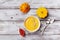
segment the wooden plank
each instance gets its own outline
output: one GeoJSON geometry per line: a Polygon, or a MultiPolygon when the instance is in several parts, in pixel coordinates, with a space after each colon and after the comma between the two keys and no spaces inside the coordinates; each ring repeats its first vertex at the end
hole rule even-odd
{"type": "Polygon", "coordinates": [[[30,4],[31,8],[37,8],[41,6],[43,6],[47,8],[60,8],[60,7],[59,3],[60,4],[59,0],[36,0],[38,1],[32,0],[0,0],[0,8],[2,8],[6,7],[6,8],[10,7],[15,8],[19,8],[19,5],[24,2],[28,2],[30,4]]]}
{"type": "MultiPolygon", "coordinates": [[[[0,10],[0,21],[3,20],[7,21],[8,20],[12,21],[10,20],[14,21],[15,20],[25,20],[26,18],[27,17],[32,15],[37,16],[36,14],[36,10],[34,9],[32,9],[26,14],[25,15],[20,11],[18,9],[16,10],[12,9],[14,10],[9,9],[7,10],[0,10]]],[[[53,18],[57,20],[60,20],[60,10],[58,9],[48,9],[49,13],[48,19],[49,18],[53,18]]]]}
{"type": "MultiPolygon", "coordinates": [[[[36,12],[35,14],[36,10],[34,9],[30,10],[28,14],[24,15],[17,9],[17,10],[12,9],[14,10],[9,9],[7,10],[0,10],[0,17],[1,15],[0,20],[0,25],[2,32],[1,30],[0,34],[20,34],[18,32],[18,28],[24,28],[23,22],[25,19],[27,17],[31,15],[32,15],[36,16],[36,12]],[[13,17],[12,19],[10,18],[13,17]],[[20,21],[15,21],[18,20],[20,21]],[[23,20],[23,21],[22,22],[22,20],[23,20]]],[[[60,9],[48,9],[49,13],[49,17],[47,18],[52,18],[57,19],[55,20],[60,20],[60,16],[59,13],[60,15],[60,9]],[[53,14],[54,14],[54,15],[53,16],[53,14]]],[[[45,34],[55,34],[54,32],[55,31],[50,32],[52,31],[47,31],[45,34]],[[53,33],[52,33],[52,32],[53,32],[53,33]]],[[[55,26],[56,24],[57,23],[58,26],[59,26],[60,26],[60,25],[59,25],[58,24],[60,24],[59,22],[57,22],[55,22],[54,27],[53,28],[57,27],[55,26]]],[[[56,34],[59,34],[60,34],[59,32],[58,32],[54,29],[57,33],[56,34]]],[[[46,29],[49,30],[49,29],[50,28],[46,29]]],[[[56,29],[59,30],[58,28],[56,29]]],[[[52,24],[51,26],[53,26],[52,24]]],[[[51,28],[50,30],[52,30],[51,28]]]]}
{"type": "Polygon", "coordinates": [[[60,4],[59,6],[60,2],[59,3],[60,0],[36,0],[38,1],[33,0],[32,3],[32,8],[37,8],[41,6],[43,6],[47,8],[60,8],[60,4]]]}
{"type": "Polygon", "coordinates": [[[33,15],[36,16],[35,12],[36,12],[36,9],[34,9],[44,5],[43,6],[45,7],[48,8],[48,11],[49,11],[49,17],[48,18],[53,18],[57,20],[60,20],[60,5],[59,5],[60,4],[59,0],[38,0],[38,1],[35,1],[35,0],[29,0],[27,1],[27,0],[0,0],[0,40],[28,40],[29,39],[29,40],[60,40],[60,31],[59,30],[60,30],[60,21],[56,21],[56,22],[54,22],[53,24],[51,24],[47,27],[47,29],[45,30],[44,35],[42,36],[41,36],[39,31],[34,34],[29,34],[29,35],[26,35],[26,37],[25,38],[22,38],[21,36],[19,36],[18,30],[20,28],[24,29],[24,25],[23,25],[23,22],[20,21],[24,21],[26,17],[30,16],[30,15],[33,15]],[[24,15],[19,11],[19,5],[24,2],[29,2],[30,5],[31,5],[31,8],[34,8],[29,11],[28,14],[24,15]],[[52,8],[55,8],[55,9],[52,9],[52,8]],[[16,20],[19,20],[19,21],[16,21],[16,20]],[[11,9],[13,9],[11,10],[11,9]],[[51,8],[51,9],[50,9],[51,8]],[[54,15],[53,14],[54,14],[54,15]]]}
{"type": "Polygon", "coordinates": [[[60,35],[60,22],[58,20],[57,22],[53,22],[55,23],[49,25],[45,31],[44,34],[46,35],[50,35],[48,34],[53,35],[60,35]]]}
{"type": "Polygon", "coordinates": [[[0,34],[17,34],[18,32],[18,28],[20,27],[17,26],[18,22],[17,24],[14,22],[0,22],[0,34]]]}
{"type": "MultiPolygon", "coordinates": [[[[34,15],[36,16],[35,11],[37,10],[32,9],[34,10],[30,10],[30,12],[28,14],[24,15],[18,10],[0,10],[0,17],[1,15],[0,20],[0,29],[1,27],[0,31],[1,29],[0,34],[18,34],[18,29],[19,27],[24,28],[23,22],[27,16],[34,15]],[[21,21],[14,21],[16,20],[20,20],[21,21]],[[23,19],[22,23],[21,20],[21,19],[23,19]],[[13,19],[10,18],[13,17],[13,19]],[[16,16],[16,14],[17,14],[17,15],[16,16]],[[8,22],[8,20],[9,20],[9,21],[8,22]]],[[[57,19],[55,20],[60,20],[60,15],[59,17],[60,11],[60,10],[52,9],[48,9],[49,11],[49,17],[52,18],[50,17],[55,18],[57,19]],[[54,15],[53,16],[53,14],[54,14],[54,15]]],[[[54,34],[52,32],[54,31],[50,32],[49,30],[46,34],[49,34],[49,31],[51,35],[51,33],[54,34]]],[[[60,34],[58,33],[60,32],[56,33],[56,34],[60,34]]],[[[57,23],[58,25],[58,22],[56,22],[57,23]]],[[[55,25],[55,24],[54,23],[54,25],[55,25]]],[[[52,26],[52,25],[51,24],[51,26],[52,26]]],[[[51,29],[50,28],[50,30],[51,30],[51,29]]],[[[60,23],[59,23],[59,24],[60,24],[60,23]]]]}
{"type": "MultiPolygon", "coordinates": [[[[18,33],[19,28],[21,28],[25,30],[26,32],[27,33],[27,32],[24,26],[24,22],[0,22],[0,34],[19,34],[19,31],[18,33]]],[[[46,30],[45,29],[44,35],[60,35],[60,21],[55,21],[54,23],[49,25],[46,30]]],[[[44,23],[42,25],[44,26],[40,26],[43,28],[45,25],[45,21],[44,21],[40,23],[44,23]]],[[[36,35],[41,33],[39,32],[40,30],[39,31],[35,33],[36,35]]],[[[31,34],[29,34],[29,35],[30,35],[31,34]]],[[[28,34],[27,34],[27,35],[28,35],[28,34]]],[[[33,35],[34,35],[34,34],[33,34],[33,35]]]]}
{"type": "Polygon", "coordinates": [[[0,40],[21,40],[21,38],[17,35],[0,35],[0,40]]]}
{"type": "Polygon", "coordinates": [[[41,40],[60,40],[60,35],[49,35],[39,36],[41,35],[38,36],[34,35],[33,38],[31,34],[31,38],[28,37],[27,39],[30,38],[28,39],[34,40],[38,40],[36,39],[41,40]]]}
{"type": "Polygon", "coordinates": [[[38,35],[30,35],[22,38],[21,36],[17,35],[0,35],[0,40],[29,40],[27,39],[32,40],[60,40],[60,35],[46,35],[42,36],[38,35]]]}

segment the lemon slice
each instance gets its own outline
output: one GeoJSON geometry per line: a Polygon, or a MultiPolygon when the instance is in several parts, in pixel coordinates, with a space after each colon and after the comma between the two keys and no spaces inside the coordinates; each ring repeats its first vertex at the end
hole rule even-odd
{"type": "Polygon", "coordinates": [[[27,18],[26,19],[24,22],[25,27],[27,31],[32,32],[34,32],[38,30],[40,26],[40,22],[38,18],[34,16],[30,16],[27,18]]]}
{"type": "Polygon", "coordinates": [[[38,17],[42,18],[46,18],[48,15],[48,11],[45,7],[41,7],[37,9],[36,13],[38,17]]]}

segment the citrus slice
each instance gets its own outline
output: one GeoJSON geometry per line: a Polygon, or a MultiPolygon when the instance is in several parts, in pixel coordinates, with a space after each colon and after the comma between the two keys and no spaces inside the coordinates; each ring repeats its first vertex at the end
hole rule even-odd
{"type": "Polygon", "coordinates": [[[30,16],[27,18],[26,19],[24,22],[24,23],[26,30],[28,30],[30,32],[34,32],[38,30],[40,26],[40,22],[38,18],[34,16],[30,16]]]}
{"type": "Polygon", "coordinates": [[[19,10],[25,14],[30,10],[30,5],[26,2],[25,2],[21,4],[19,9],[21,9],[19,10]]]}
{"type": "Polygon", "coordinates": [[[42,18],[46,18],[48,15],[48,11],[45,7],[41,7],[37,9],[36,13],[38,17],[42,18]]]}

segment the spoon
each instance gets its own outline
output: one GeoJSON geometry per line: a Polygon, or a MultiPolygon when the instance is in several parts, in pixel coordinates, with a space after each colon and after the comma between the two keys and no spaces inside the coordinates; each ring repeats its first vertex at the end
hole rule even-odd
{"type": "Polygon", "coordinates": [[[54,19],[49,19],[46,21],[46,25],[43,29],[41,33],[42,33],[43,36],[44,34],[44,32],[48,26],[48,25],[53,23],[54,21],[54,19]]]}

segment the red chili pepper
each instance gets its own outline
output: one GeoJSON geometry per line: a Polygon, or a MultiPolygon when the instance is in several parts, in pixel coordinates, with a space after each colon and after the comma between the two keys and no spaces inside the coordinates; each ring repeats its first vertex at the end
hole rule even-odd
{"type": "Polygon", "coordinates": [[[25,31],[23,29],[19,29],[19,31],[20,35],[24,37],[25,35],[25,31]]]}

